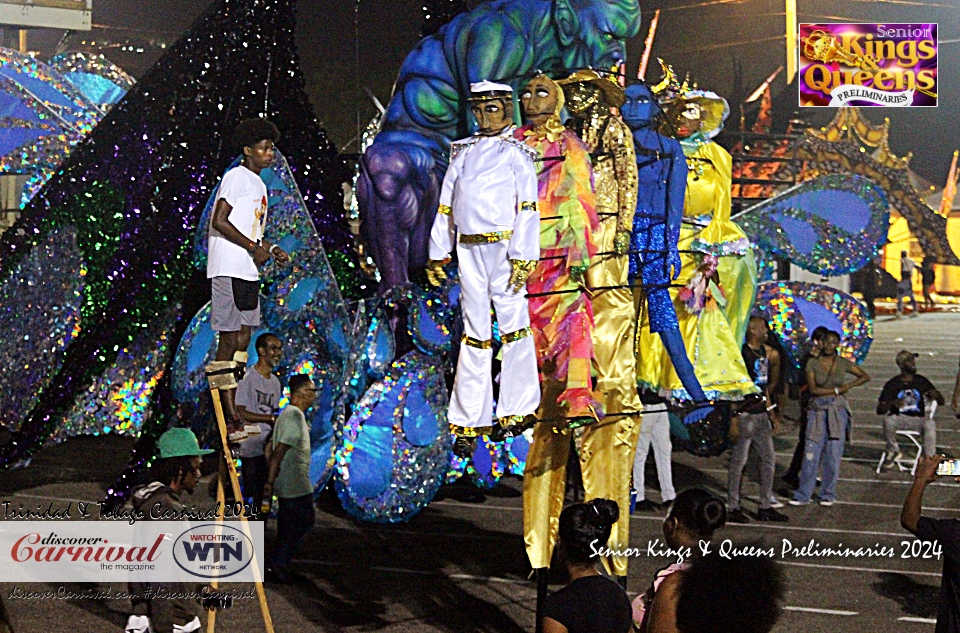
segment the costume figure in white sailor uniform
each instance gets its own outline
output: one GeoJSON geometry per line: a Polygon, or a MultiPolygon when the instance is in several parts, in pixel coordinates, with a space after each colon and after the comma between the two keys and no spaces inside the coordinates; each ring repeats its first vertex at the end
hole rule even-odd
{"type": "Polygon", "coordinates": [[[512,136],[512,89],[506,85],[482,82],[471,85],[470,107],[479,124],[479,132],[472,137],[453,143],[451,161],[442,185],[439,210],[431,232],[427,273],[431,283],[438,286],[444,277],[443,268],[455,246],[458,260],[464,332],[448,415],[453,433],[468,438],[491,433],[493,424],[492,346],[491,301],[494,307],[503,345],[499,395],[496,414],[503,426],[516,424],[539,407],[540,393],[535,346],[531,333],[525,285],[539,258],[540,248],[537,179],[534,165],[535,153],[512,136]]]}

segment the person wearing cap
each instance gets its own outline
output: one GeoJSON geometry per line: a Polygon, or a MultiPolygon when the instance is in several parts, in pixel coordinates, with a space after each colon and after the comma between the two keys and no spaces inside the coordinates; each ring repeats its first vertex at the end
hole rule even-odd
{"type": "Polygon", "coordinates": [[[431,285],[440,286],[446,278],[443,267],[457,251],[464,331],[448,414],[451,430],[461,438],[472,438],[493,432],[492,330],[490,304],[494,306],[502,342],[500,388],[495,415],[503,427],[514,426],[536,410],[540,400],[536,355],[524,287],[540,256],[540,218],[537,208],[537,178],[534,165],[535,153],[514,138],[512,87],[485,81],[471,85],[470,109],[480,129],[474,136],[452,143],[451,161],[442,184],[439,209],[431,231],[427,274],[431,285]]]}
{"type": "MultiPolygon", "coordinates": [[[[211,453],[213,449],[201,449],[193,432],[185,428],[171,428],[161,435],[158,442],[160,457],[153,464],[149,472],[152,482],[134,490],[127,505],[143,514],[144,520],[150,520],[152,516],[162,516],[165,512],[180,513],[184,508],[181,498],[182,493],[192,494],[201,475],[201,457],[211,453]]],[[[190,592],[183,583],[131,583],[130,590],[133,611],[124,630],[129,633],[168,633],[172,632],[187,633],[201,629],[196,601],[185,598],[165,598],[147,597],[147,587],[152,586],[154,590],[161,587],[176,595],[190,592]]]]}
{"type": "Polygon", "coordinates": [[[883,426],[886,442],[885,460],[882,465],[884,469],[894,468],[897,459],[902,457],[897,437],[897,430],[913,430],[922,432],[923,454],[929,457],[936,455],[936,422],[926,415],[928,402],[935,401],[941,405],[945,402],[944,397],[927,378],[917,373],[916,360],[918,354],[902,349],[896,356],[896,363],[901,372],[885,383],[878,400],[876,414],[884,416],[883,426]]]}

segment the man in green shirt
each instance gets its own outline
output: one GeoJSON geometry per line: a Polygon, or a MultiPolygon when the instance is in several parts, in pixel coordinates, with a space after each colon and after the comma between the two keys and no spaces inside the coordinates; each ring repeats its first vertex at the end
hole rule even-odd
{"type": "Polygon", "coordinates": [[[297,374],[289,380],[290,403],[277,418],[271,442],[272,446],[263,498],[269,501],[275,493],[279,500],[276,545],[268,563],[267,571],[268,579],[283,583],[289,580],[288,569],[289,563],[303,538],[309,533],[315,522],[313,499],[314,490],[309,475],[309,468],[311,456],[310,431],[304,414],[312,405],[316,396],[317,389],[308,374],[297,374]]]}

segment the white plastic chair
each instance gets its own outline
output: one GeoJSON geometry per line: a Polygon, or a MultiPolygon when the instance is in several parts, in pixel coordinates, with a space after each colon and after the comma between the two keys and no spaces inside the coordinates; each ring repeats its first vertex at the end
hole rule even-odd
{"type": "MultiPolygon", "coordinates": [[[[920,443],[921,434],[919,431],[911,430],[897,430],[896,434],[906,437],[913,443],[915,450],[913,457],[909,458],[902,456],[894,461],[899,471],[908,471],[914,476],[923,448],[921,441],[920,443]]],[[[935,401],[928,403],[929,411],[928,418],[932,420],[939,404],[935,401]]],[[[881,455],[876,470],[877,475],[881,472],[883,463],[885,462],[886,450],[881,455]]]]}

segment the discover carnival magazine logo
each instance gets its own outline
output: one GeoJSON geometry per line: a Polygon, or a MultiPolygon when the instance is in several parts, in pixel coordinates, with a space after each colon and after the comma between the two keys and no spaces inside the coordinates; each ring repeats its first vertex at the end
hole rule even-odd
{"type": "Polygon", "coordinates": [[[223,582],[247,582],[262,581],[263,541],[263,526],[261,522],[190,523],[182,521],[152,521],[135,523],[70,521],[53,524],[46,521],[0,521],[0,567],[19,582],[183,582],[218,579],[223,582]]]}
{"type": "Polygon", "coordinates": [[[937,24],[801,24],[799,36],[799,103],[805,107],[873,106],[900,107],[936,107],[938,98],[938,74],[937,57],[938,45],[937,24]]]}

